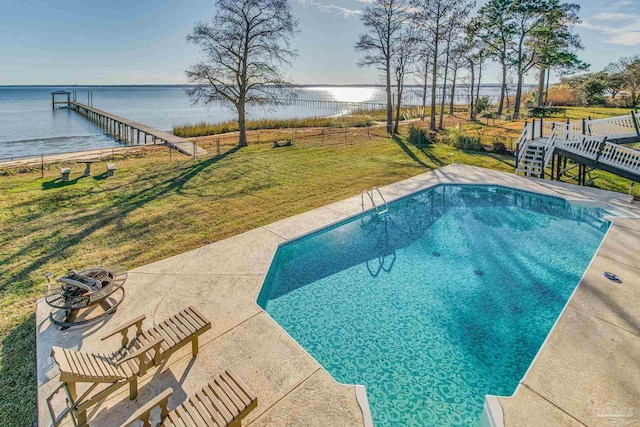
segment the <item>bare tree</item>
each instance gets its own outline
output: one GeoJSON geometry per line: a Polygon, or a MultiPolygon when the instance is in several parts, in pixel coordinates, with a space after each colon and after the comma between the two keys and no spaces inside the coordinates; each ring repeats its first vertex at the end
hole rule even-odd
{"type": "Polygon", "coordinates": [[[415,73],[420,77],[417,83],[420,87],[422,95],[421,121],[424,121],[426,112],[426,107],[429,85],[429,79],[431,67],[432,54],[431,50],[432,48],[428,41],[420,37],[416,42],[419,46],[415,61],[416,71],[415,73]]]}
{"type": "Polygon", "coordinates": [[[455,10],[456,0],[410,0],[414,11],[414,17],[416,25],[423,30],[426,39],[432,48],[430,49],[432,56],[431,67],[432,71],[431,94],[430,128],[433,132],[437,130],[436,117],[436,110],[437,102],[436,97],[438,73],[439,59],[442,53],[442,47],[441,45],[447,34],[447,26],[455,10]]]}
{"type": "MultiPolygon", "coordinates": [[[[472,3],[468,1],[454,0],[411,0],[412,9],[414,17],[415,25],[422,30],[431,47],[432,59],[431,64],[432,72],[431,95],[431,109],[430,126],[431,130],[436,131],[438,127],[436,121],[437,92],[438,72],[441,67],[440,58],[443,53],[443,43],[445,43],[444,53],[446,53],[448,59],[448,48],[446,48],[452,38],[457,36],[457,34],[452,34],[451,28],[460,28],[461,18],[466,17],[467,12],[471,7],[472,3]]],[[[446,88],[443,88],[443,97],[442,102],[444,102],[446,88]]]]}
{"type": "Polygon", "coordinates": [[[417,39],[412,31],[405,28],[402,32],[399,39],[396,53],[393,59],[392,65],[393,65],[395,79],[397,100],[396,101],[396,113],[393,134],[397,134],[399,129],[399,125],[401,113],[401,107],[404,90],[404,84],[407,73],[411,72],[412,61],[414,54],[414,44],[417,39]]]}
{"type": "Polygon", "coordinates": [[[623,89],[628,94],[627,98],[631,107],[637,108],[640,103],[640,55],[632,55],[634,56],[624,57],[606,67],[608,71],[617,75],[617,77],[621,79],[623,89]]]}
{"type": "Polygon", "coordinates": [[[246,106],[251,105],[259,105],[277,103],[277,94],[281,89],[289,86],[282,76],[281,68],[297,55],[290,47],[290,40],[295,33],[298,23],[292,15],[289,0],[216,0],[216,14],[210,24],[198,23],[186,40],[199,46],[204,58],[185,71],[190,84],[195,85],[186,91],[194,102],[207,105],[219,100],[232,104],[238,112],[239,147],[247,146],[246,131],[246,106]]]}
{"type": "Polygon", "coordinates": [[[482,70],[487,54],[488,44],[480,37],[478,20],[473,18],[465,28],[465,39],[462,50],[464,58],[467,62],[470,74],[470,100],[469,104],[470,114],[470,121],[476,121],[477,103],[480,96],[480,89],[482,78],[482,70]]]}
{"type": "Polygon", "coordinates": [[[451,52],[450,68],[451,72],[451,84],[449,106],[449,115],[454,115],[454,110],[455,96],[457,85],[458,74],[466,58],[467,45],[464,43],[458,43],[451,52]]]}
{"type": "Polygon", "coordinates": [[[370,5],[364,8],[361,20],[367,32],[361,35],[355,46],[356,50],[362,52],[365,56],[359,61],[358,66],[376,66],[384,73],[386,84],[387,112],[387,133],[392,134],[394,130],[393,121],[392,76],[392,62],[401,44],[401,31],[408,17],[406,4],[404,0],[372,0],[370,5]]]}

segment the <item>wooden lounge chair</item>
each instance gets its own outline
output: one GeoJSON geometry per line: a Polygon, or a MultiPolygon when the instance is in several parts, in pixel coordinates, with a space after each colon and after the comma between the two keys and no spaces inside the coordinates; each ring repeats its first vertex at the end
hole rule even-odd
{"type": "Polygon", "coordinates": [[[170,388],[163,392],[137,410],[122,426],[128,426],[140,420],[143,427],[150,427],[150,413],[156,407],[160,407],[160,425],[170,427],[178,426],[203,427],[240,427],[242,419],[257,406],[257,398],[238,377],[232,370],[226,370],[193,396],[189,398],[172,412],[168,411],[168,401],[173,392],[170,388]]]}
{"type": "Polygon", "coordinates": [[[75,425],[85,425],[87,421],[86,410],[102,400],[128,383],[130,399],[136,399],[138,377],[143,376],[149,368],[159,365],[175,352],[188,343],[192,343],[192,353],[195,358],[198,352],[198,337],[211,328],[211,323],[193,307],[189,307],[143,333],[142,326],[145,316],[138,317],[102,339],[104,340],[118,334],[122,335],[121,348],[111,354],[94,353],[64,349],[59,347],[53,347],[51,354],[59,368],[61,385],[48,397],[47,402],[54,426],[58,426],[69,412],[75,425]],[[50,401],[62,389],[66,390],[67,408],[56,416],[50,401]],[[86,390],[79,396],[76,383],[92,383],[86,390]],[[129,339],[129,330],[135,326],[135,336],[129,339]]]}

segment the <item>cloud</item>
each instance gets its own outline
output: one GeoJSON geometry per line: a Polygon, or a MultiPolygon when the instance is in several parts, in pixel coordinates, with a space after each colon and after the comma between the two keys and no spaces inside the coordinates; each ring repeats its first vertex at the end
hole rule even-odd
{"type": "Polygon", "coordinates": [[[605,11],[600,12],[585,20],[580,26],[584,28],[602,33],[604,37],[604,41],[608,43],[626,46],[633,46],[640,45],[640,14],[619,12],[620,8],[631,5],[631,0],[620,0],[607,7],[605,11]]]}
{"type": "MultiPolygon", "coordinates": [[[[325,4],[315,0],[298,0],[300,4],[306,7],[310,6],[315,8],[321,11],[331,13],[336,13],[343,16],[347,17],[358,16],[362,14],[362,10],[358,9],[352,9],[339,6],[332,4],[325,4]]],[[[358,0],[361,2],[369,2],[369,0],[358,0]]]]}
{"type": "Polygon", "coordinates": [[[632,3],[632,1],[630,0],[620,0],[610,5],[611,10],[612,9],[618,9],[626,6],[630,6],[632,3]]]}

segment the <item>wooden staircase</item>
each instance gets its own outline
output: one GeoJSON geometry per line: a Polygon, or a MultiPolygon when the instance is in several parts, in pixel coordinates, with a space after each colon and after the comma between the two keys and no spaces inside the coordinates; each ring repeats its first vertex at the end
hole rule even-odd
{"type": "MultiPolygon", "coordinates": [[[[584,182],[584,175],[594,169],[601,169],[640,183],[640,151],[614,142],[640,142],[640,118],[631,113],[631,115],[597,120],[584,120],[580,123],[567,123],[535,121],[525,124],[525,128],[516,142],[516,173],[531,177],[545,178],[545,170],[549,164],[559,162],[561,157],[571,159],[580,166],[579,170],[582,177],[578,182],[584,182]]],[[[556,170],[556,179],[563,173],[559,166],[556,170]]],[[[553,180],[554,169],[552,166],[550,174],[553,180]]]]}

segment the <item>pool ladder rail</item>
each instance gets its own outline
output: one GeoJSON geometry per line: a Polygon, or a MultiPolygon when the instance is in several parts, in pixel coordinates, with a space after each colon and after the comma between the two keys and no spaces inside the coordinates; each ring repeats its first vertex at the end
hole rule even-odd
{"type": "Polygon", "coordinates": [[[375,210],[376,215],[380,216],[389,212],[388,204],[381,192],[377,187],[372,187],[371,191],[363,190],[361,194],[361,199],[362,211],[365,211],[365,194],[375,210]],[[375,200],[375,196],[376,192],[378,194],[384,205],[379,205],[375,200]]]}

